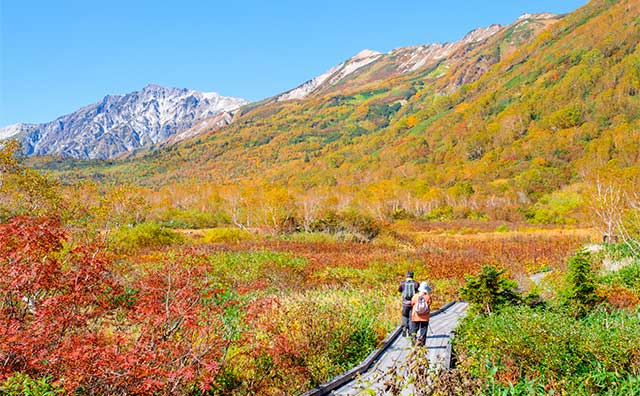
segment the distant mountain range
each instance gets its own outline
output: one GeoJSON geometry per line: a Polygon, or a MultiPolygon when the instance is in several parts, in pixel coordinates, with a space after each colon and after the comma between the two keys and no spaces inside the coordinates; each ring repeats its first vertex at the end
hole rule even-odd
{"type": "MultiPolygon", "coordinates": [[[[169,88],[151,84],[138,91],[123,95],[107,95],[99,102],[90,105],[50,122],[42,124],[16,124],[0,129],[0,140],[12,137],[21,140],[26,155],[53,155],[83,159],[106,159],[134,149],[160,143],[189,128],[202,120],[235,111],[248,101],[238,98],[221,96],[215,93],[206,93],[185,89],[169,88]]],[[[231,117],[222,117],[222,122],[229,121],[231,117]]]]}
{"type": "MultiPolygon", "coordinates": [[[[125,153],[170,145],[206,132],[214,131],[231,123],[235,112],[248,102],[241,98],[224,97],[214,93],[204,93],[191,90],[149,85],[141,90],[124,95],[108,95],[100,102],[85,107],[51,122],[42,124],[17,124],[0,129],[0,140],[11,137],[21,139],[26,155],[34,156],[51,155],[84,159],[105,159],[117,157],[125,153]]],[[[494,63],[500,59],[500,54],[490,54],[478,58],[476,62],[464,62],[467,53],[498,33],[509,33],[514,37],[522,37],[522,31],[530,35],[561,17],[553,14],[526,14],[509,26],[496,25],[471,31],[462,39],[453,43],[435,44],[398,48],[386,54],[366,49],[322,74],[286,92],[247,106],[246,111],[272,103],[304,99],[311,95],[321,95],[334,91],[356,88],[398,77],[410,76],[428,70],[432,77],[439,73],[443,75],[457,64],[466,64],[467,68],[459,71],[456,80],[444,88],[450,91],[465,83],[473,81],[478,78],[494,63]]],[[[508,51],[506,46],[500,50],[508,51]]]]}

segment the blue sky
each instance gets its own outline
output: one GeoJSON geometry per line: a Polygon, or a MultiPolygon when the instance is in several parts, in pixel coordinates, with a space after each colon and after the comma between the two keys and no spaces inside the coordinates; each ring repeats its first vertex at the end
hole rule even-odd
{"type": "Polygon", "coordinates": [[[120,94],[138,90],[149,83],[208,91],[256,100],[290,89],[366,48],[385,52],[397,47],[457,40],[470,30],[494,23],[508,24],[524,12],[569,12],[585,4],[587,0],[504,0],[496,1],[478,0],[456,1],[422,0],[380,1],[376,0],[278,1],[253,0],[237,1],[149,1],[145,0],[65,1],[0,0],[0,126],[21,122],[46,122],[98,100],[108,94],[120,94]]]}

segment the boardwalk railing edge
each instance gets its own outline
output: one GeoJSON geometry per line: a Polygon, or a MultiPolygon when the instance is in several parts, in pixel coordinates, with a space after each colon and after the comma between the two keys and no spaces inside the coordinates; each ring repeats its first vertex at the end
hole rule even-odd
{"type": "MultiPolygon", "coordinates": [[[[359,375],[369,370],[379,358],[397,338],[402,332],[402,327],[399,326],[387,336],[380,347],[367,356],[361,363],[350,370],[317,387],[302,394],[301,396],[324,396],[341,387],[352,380],[359,375]]],[[[458,301],[452,301],[431,313],[431,317],[436,316],[445,311],[456,303],[458,301]]]]}

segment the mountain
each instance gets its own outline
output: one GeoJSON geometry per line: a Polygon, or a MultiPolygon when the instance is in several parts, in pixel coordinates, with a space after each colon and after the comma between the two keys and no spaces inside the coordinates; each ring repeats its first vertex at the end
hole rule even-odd
{"type": "Polygon", "coordinates": [[[29,128],[29,124],[21,124],[20,123],[16,124],[10,125],[6,127],[0,128],[0,140],[2,140],[10,138],[23,132],[29,128]]]}
{"type": "MultiPolygon", "coordinates": [[[[415,46],[397,48],[386,54],[366,49],[322,74],[304,83],[297,87],[271,99],[279,102],[284,101],[304,98],[311,94],[321,94],[329,91],[343,89],[347,86],[360,86],[364,84],[409,74],[417,71],[430,69],[443,62],[441,70],[449,63],[462,57],[476,46],[481,44],[494,35],[501,33],[510,32],[510,36],[519,38],[518,31],[531,34],[559,20],[561,16],[549,13],[540,14],[524,14],[513,23],[507,26],[496,24],[473,30],[458,41],[447,43],[437,43],[415,46]]],[[[458,80],[457,87],[478,77],[481,73],[475,76],[471,75],[458,80]]],[[[503,46],[502,51],[508,51],[510,47],[519,43],[513,42],[503,46]]]]}
{"type": "Polygon", "coordinates": [[[84,159],[106,159],[137,148],[159,143],[209,117],[234,111],[248,102],[243,99],[221,96],[215,93],[204,93],[186,89],[169,88],[151,84],[138,91],[123,95],[107,95],[99,102],[85,107],[48,123],[40,124],[18,124],[0,129],[0,139],[15,137],[22,141],[26,155],[54,155],[84,159]]]}
{"type": "MultiPolygon", "coordinates": [[[[234,117],[233,123],[224,127],[198,131],[195,139],[188,138],[174,145],[150,152],[141,149],[126,157],[136,168],[145,169],[145,179],[154,184],[194,176],[226,180],[258,174],[294,181],[302,177],[321,178],[317,173],[322,173],[329,179],[342,170],[338,164],[366,163],[372,159],[366,153],[381,153],[414,136],[402,137],[407,129],[407,118],[413,115],[409,123],[420,123],[419,130],[425,127],[417,117],[431,116],[423,108],[435,101],[439,107],[430,109],[435,118],[440,108],[448,105],[445,99],[451,94],[476,81],[502,60],[532,43],[539,33],[563,20],[561,16],[550,14],[523,15],[508,26],[493,25],[472,31],[456,42],[399,48],[387,54],[366,50],[298,87],[269,99],[243,106],[234,117]],[[309,169],[306,163],[315,163],[309,169]]],[[[136,173],[127,171],[134,179],[136,173]]],[[[125,163],[116,168],[125,169],[125,163]]]]}
{"type": "Polygon", "coordinates": [[[199,135],[205,132],[209,132],[217,130],[229,124],[233,121],[233,112],[223,111],[213,116],[206,118],[187,129],[185,129],[171,136],[160,143],[160,147],[169,144],[174,144],[199,135]]]}
{"type": "Polygon", "coordinates": [[[178,182],[217,185],[247,183],[248,191],[275,186],[319,196],[333,190],[340,205],[364,205],[374,212],[398,209],[426,211],[440,210],[438,218],[465,217],[522,220],[525,215],[543,222],[562,222],[584,199],[582,193],[599,174],[628,178],[640,172],[640,12],[639,0],[594,0],[566,16],[526,15],[480,40],[461,44],[441,55],[427,56],[428,49],[444,51],[446,44],[407,48],[380,55],[368,53],[362,58],[374,60],[329,85],[325,80],[299,99],[269,100],[244,106],[236,113],[231,124],[159,149],[139,152],[125,160],[112,163],[39,163],[67,177],[114,180],[150,186],[167,185],[173,191],[178,182]]]}

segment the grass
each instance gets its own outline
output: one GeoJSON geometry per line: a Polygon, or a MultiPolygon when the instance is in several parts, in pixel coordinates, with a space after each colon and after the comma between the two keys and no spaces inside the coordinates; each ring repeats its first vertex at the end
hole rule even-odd
{"type": "Polygon", "coordinates": [[[236,228],[211,228],[203,231],[202,238],[203,243],[236,243],[253,239],[253,235],[246,231],[236,228]]]}
{"type": "MultiPolygon", "coordinates": [[[[609,272],[597,277],[591,291],[594,301],[578,316],[574,300],[565,298],[573,289],[593,285],[577,278],[566,277],[563,271],[554,271],[543,284],[554,289],[545,293],[548,299],[534,308],[526,305],[512,306],[488,315],[469,316],[458,329],[454,347],[458,360],[457,373],[448,377],[442,386],[459,386],[463,383],[474,384],[461,395],[545,395],[550,394],[591,395],[640,395],[640,264],[635,262],[615,272],[609,272]]],[[[607,246],[597,255],[587,257],[586,268],[596,268],[601,260],[612,257],[623,259],[629,254],[621,246],[607,246]]],[[[436,395],[446,393],[442,388],[436,395]]]]}
{"type": "Polygon", "coordinates": [[[602,307],[582,319],[575,319],[561,308],[538,310],[527,307],[515,307],[491,316],[478,316],[467,319],[458,330],[455,345],[461,368],[482,379],[489,387],[489,394],[547,394],[552,389],[558,394],[584,395],[599,394],[615,394],[635,383],[633,390],[640,393],[640,385],[637,381],[640,375],[640,312],[608,311],[602,307]]]}

